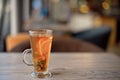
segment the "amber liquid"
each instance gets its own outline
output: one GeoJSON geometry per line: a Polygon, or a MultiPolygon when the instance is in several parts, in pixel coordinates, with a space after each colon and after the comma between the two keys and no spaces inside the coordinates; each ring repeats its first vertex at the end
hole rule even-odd
{"type": "Polygon", "coordinates": [[[49,62],[50,54],[52,40],[52,36],[30,36],[31,44],[33,58],[34,66],[34,71],[37,72],[45,72],[47,70],[49,62]]]}

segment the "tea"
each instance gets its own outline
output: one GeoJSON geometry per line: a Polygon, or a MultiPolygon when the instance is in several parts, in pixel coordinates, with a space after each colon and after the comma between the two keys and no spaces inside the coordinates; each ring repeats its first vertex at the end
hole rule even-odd
{"type": "Polygon", "coordinates": [[[47,70],[49,62],[50,54],[52,40],[52,36],[40,35],[35,36],[37,35],[32,36],[34,35],[30,36],[31,45],[33,58],[34,66],[34,71],[37,72],[43,72],[47,70]]]}

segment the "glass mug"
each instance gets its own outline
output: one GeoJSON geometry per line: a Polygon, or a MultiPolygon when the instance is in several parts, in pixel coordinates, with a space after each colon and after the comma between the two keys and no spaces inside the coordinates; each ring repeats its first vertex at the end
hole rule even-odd
{"type": "Polygon", "coordinates": [[[51,47],[53,35],[52,37],[52,30],[44,29],[40,30],[30,30],[29,33],[30,37],[30,41],[31,49],[27,49],[23,52],[24,56],[23,56],[24,58],[23,59],[24,63],[28,65],[29,66],[34,66],[34,70],[32,74],[30,74],[34,77],[43,78],[51,77],[51,74],[48,70],[49,63],[50,57],[51,47]],[[31,53],[30,54],[32,53],[32,62],[34,63],[30,63],[27,59],[27,54],[31,53]]]}

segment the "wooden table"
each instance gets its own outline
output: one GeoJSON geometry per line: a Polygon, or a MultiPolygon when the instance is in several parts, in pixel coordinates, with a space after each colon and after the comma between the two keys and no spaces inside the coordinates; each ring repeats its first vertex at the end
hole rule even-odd
{"type": "MultiPolygon", "coordinates": [[[[53,75],[52,78],[48,79],[41,79],[44,80],[120,80],[120,57],[113,54],[107,53],[52,53],[51,55],[51,59],[49,68],[50,72],[52,72],[53,75]]],[[[31,77],[31,75],[30,75],[33,69],[33,67],[30,67],[26,65],[22,62],[22,58],[23,56],[22,54],[10,53],[0,53],[0,80],[39,80],[39,79],[31,77]]]]}

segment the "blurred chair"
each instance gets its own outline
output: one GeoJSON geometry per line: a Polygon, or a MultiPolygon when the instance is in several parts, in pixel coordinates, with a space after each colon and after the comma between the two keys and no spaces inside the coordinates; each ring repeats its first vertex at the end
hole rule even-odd
{"type": "Polygon", "coordinates": [[[60,38],[55,38],[53,41],[52,48],[52,52],[101,52],[105,51],[97,46],[95,46],[95,45],[88,42],[82,40],[78,40],[74,38],[58,37],[60,38]]]}
{"type": "Polygon", "coordinates": [[[120,17],[119,15],[117,22],[117,37],[116,42],[119,43],[120,43],[120,17]]]}
{"type": "Polygon", "coordinates": [[[75,33],[72,33],[72,35],[73,37],[78,39],[87,41],[96,45],[100,47],[105,50],[107,48],[109,37],[110,37],[111,29],[110,27],[102,26],[100,27],[91,29],[79,32],[75,33]]]}
{"type": "MultiPolygon", "coordinates": [[[[104,50],[92,44],[81,40],[77,40],[73,38],[61,37],[54,37],[53,39],[52,48],[52,52],[103,52],[104,50]]],[[[27,41],[25,41],[17,45],[13,48],[9,51],[11,52],[22,52],[26,49],[30,48],[30,43],[28,39],[27,41]]]]}
{"type": "Polygon", "coordinates": [[[6,41],[6,51],[9,52],[17,45],[18,45],[28,40],[29,40],[29,35],[26,33],[22,33],[12,36],[11,35],[7,36],[6,41]]]}

